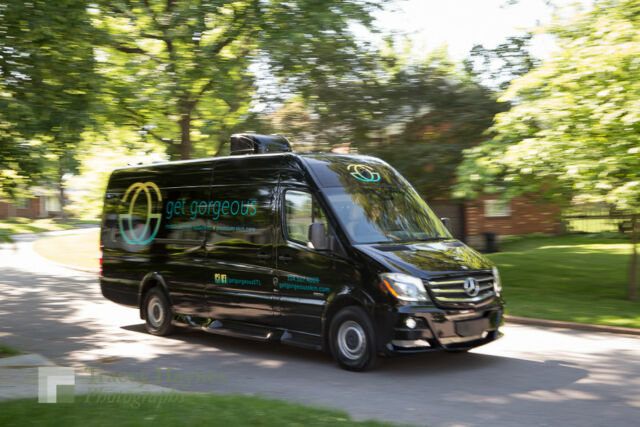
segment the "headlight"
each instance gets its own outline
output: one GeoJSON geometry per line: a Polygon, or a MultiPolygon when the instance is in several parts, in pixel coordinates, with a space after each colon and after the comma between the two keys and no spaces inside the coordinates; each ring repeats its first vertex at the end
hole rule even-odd
{"type": "Polygon", "coordinates": [[[414,302],[419,301],[430,301],[423,283],[419,278],[400,273],[383,273],[379,275],[383,284],[383,288],[388,291],[397,298],[404,301],[410,301],[414,302]]]}
{"type": "Polygon", "coordinates": [[[502,286],[499,272],[497,267],[494,266],[492,270],[494,279],[494,290],[497,296],[500,296],[502,291],[502,286]]]}

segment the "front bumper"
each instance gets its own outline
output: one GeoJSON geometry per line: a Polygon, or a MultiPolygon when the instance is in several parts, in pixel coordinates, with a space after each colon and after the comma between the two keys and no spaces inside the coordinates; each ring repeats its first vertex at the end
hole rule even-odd
{"type": "Polygon", "coordinates": [[[503,335],[498,331],[503,322],[503,306],[499,303],[482,309],[468,310],[445,310],[434,307],[416,306],[403,306],[391,308],[378,316],[379,324],[378,335],[379,350],[387,354],[410,353],[443,350],[455,351],[471,349],[498,339],[503,335]],[[414,328],[407,327],[406,320],[411,318],[415,324],[414,328]]]}

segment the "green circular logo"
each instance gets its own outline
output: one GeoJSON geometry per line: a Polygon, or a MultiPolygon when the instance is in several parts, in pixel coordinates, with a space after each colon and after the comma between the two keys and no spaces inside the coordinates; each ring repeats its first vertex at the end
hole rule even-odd
{"type": "Polygon", "coordinates": [[[123,204],[128,204],[128,214],[119,214],[118,219],[119,228],[124,240],[128,243],[134,245],[145,245],[151,242],[159,231],[162,215],[161,213],[154,213],[154,205],[161,206],[162,198],[161,193],[157,185],[152,182],[137,182],[128,187],[122,199],[123,204]],[[143,192],[146,205],[146,217],[144,227],[140,230],[139,226],[137,231],[134,226],[134,209],[137,201],[143,192]],[[156,223],[152,227],[152,220],[156,223]]]}

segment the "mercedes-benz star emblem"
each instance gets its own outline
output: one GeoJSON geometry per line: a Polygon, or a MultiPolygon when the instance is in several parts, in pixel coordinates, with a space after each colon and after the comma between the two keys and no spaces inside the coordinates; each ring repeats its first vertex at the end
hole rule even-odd
{"type": "Polygon", "coordinates": [[[475,278],[472,277],[468,277],[465,281],[463,286],[465,291],[469,296],[474,297],[478,295],[480,291],[480,286],[478,282],[475,278]]]}

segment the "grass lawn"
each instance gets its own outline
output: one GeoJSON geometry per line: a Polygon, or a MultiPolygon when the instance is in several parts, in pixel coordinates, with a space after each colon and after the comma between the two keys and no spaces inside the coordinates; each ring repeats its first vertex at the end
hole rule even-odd
{"type": "Polygon", "coordinates": [[[19,354],[21,353],[17,350],[7,346],[0,344],[0,358],[5,357],[14,356],[19,354]]]}
{"type": "Polygon", "coordinates": [[[285,402],[244,396],[223,396],[208,394],[132,395],[115,394],[111,395],[75,396],[74,403],[40,404],[34,399],[0,402],[0,425],[8,427],[32,425],[45,426],[131,426],[148,425],[156,427],[165,426],[187,426],[208,425],[231,426],[330,426],[334,425],[353,426],[379,426],[390,425],[371,421],[359,422],[352,421],[346,413],[285,402]]]}
{"type": "Polygon", "coordinates": [[[586,235],[574,235],[559,237],[537,237],[525,238],[501,245],[502,252],[487,255],[499,266],[503,283],[507,314],[556,320],[640,328],[640,302],[626,301],[626,296],[631,247],[628,240],[586,235]]]}
{"type": "Polygon", "coordinates": [[[34,249],[39,255],[56,262],[85,269],[98,270],[99,266],[99,229],[94,229],[90,231],[77,234],[59,236],[46,238],[38,240],[34,243],[34,249]]]}
{"type": "Polygon", "coordinates": [[[77,228],[78,225],[87,224],[99,224],[98,220],[93,221],[89,220],[61,220],[46,218],[38,219],[34,219],[17,217],[4,220],[0,220],[0,242],[11,242],[10,235],[14,234],[29,233],[33,233],[62,230],[77,228]]]}

